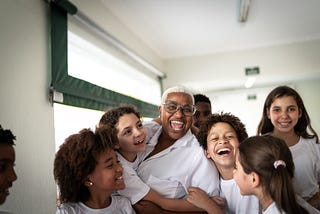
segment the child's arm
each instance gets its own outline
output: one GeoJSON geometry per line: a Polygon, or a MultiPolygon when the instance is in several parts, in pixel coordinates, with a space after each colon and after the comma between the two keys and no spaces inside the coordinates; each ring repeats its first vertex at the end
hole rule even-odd
{"type": "Polygon", "coordinates": [[[200,212],[204,211],[204,210],[192,204],[186,200],[182,199],[174,199],[162,197],[159,193],[152,189],[150,189],[150,191],[144,196],[143,200],[151,201],[152,202],[160,206],[162,209],[171,211],[180,212],[200,212]]]}
{"type": "Polygon", "coordinates": [[[224,210],[225,203],[223,199],[217,196],[210,198],[207,194],[207,193],[200,189],[196,187],[191,187],[188,189],[189,193],[187,200],[188,201],[196,206],[201,208],[208,212],[208,214],[214,214],[223,213],[223,208],[224,210]]]}
{"type": "Polygon", "coordinates": [[[188,211],[180,212],[176,212],[162,209],[161,207],[150,201],[144,200],[142,200],[140,201],[134,205],[134,210],[135,208],[136,213],[143,214],[151,214],[149,213],[156,214],[177,214],[181,213],[186,214],[206,214],[208,213],[204,211],[200,212],[186,212],[188,211]]]}

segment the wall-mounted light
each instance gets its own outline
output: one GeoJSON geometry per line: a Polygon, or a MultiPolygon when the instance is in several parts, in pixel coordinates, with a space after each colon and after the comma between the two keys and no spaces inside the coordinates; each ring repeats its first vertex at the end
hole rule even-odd
{"type": "Polygon", "coordinates": [[[251,88],[253,86],[257,79],[258,74],[259,76],[260,71],[259,67],[255,66],[257,67],[251,67],[245,68],[245,74],[247,77],[247,78],[244,84],[245,88],[251,88]]]}

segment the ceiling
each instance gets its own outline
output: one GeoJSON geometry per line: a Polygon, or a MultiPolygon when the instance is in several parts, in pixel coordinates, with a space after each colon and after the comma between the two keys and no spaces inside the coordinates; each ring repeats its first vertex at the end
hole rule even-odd
{"type": "Polygon", "coordinates": [[[175,58],[250,49],[320,39],[320,0],[252,0],[249,8],[248,19],[246,22],[239,22],[238,19],[240,0],[101,0],[106,8],[124,24],[161,58],[165,60],[175,58]]]}

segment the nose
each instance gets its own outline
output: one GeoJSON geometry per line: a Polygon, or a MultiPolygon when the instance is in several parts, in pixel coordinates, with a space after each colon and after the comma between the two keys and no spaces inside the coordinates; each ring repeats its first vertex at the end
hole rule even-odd
{"type": "Polygon", "coordinates": [[[288,116],[288,112],[286,111],[282,111],[281,116],[282,117],[287,118],[288,116]]]}
{"type": "Polygon", "coordinates": [[[226,137],[222,137],[218,139],[218,143],[220,144],[224,144],[227,143],[227,138],[226,137]]]}
{"type": "Polygon", "coordinates": [[[17,175],[13,167],[10,169],[10,170],[8,178],[9,181],[12,182],[16,180],[17,180],[17,175]]]}
{"type": "Polygon", "coordinates": [[[179,106],[176,112],[175,111],[176,116],[178,113],[179,116],[183,116],[184,115],[182,106],[179,106]]]}
{"type": "Polygon", "coordinates": [[[142,132],[143,131],[137,128],[135,128],[134,131],[134,136],[137,137],[141,135],[142,132]]]}
{"type": "Polygon", "coordinates": [[[122,175],[123,169],[123,168],[120,163],[117,163],[116,173],[117,171],[117,173],[121,173],[122,175]]]}

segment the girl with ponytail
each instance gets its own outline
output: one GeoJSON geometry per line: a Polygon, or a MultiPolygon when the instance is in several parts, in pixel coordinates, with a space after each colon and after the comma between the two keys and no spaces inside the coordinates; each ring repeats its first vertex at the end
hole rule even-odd
{"type": "Polygon", "coordinates": [[[263,210],[263,214],[275,214],[279,213],[294,214],[301,214],[308,213],[305,209],[298,204],[292,182],[294,171],[294,165],[291,153],[288,147],[284,141],[278,138],[268,135],[263,136],[257,136],[251,137],[245,140],[239,145],[239,149],[237,155],[234,173],[234,178],[239,186],[242,195],[254,195],[258,198],[263,210]]]}

